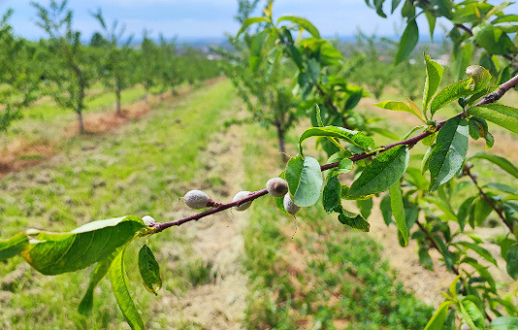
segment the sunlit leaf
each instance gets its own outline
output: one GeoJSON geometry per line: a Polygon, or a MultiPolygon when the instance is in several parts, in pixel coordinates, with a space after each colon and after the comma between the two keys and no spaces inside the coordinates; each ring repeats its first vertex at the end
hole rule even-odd
{"type": "Polygon", "coordinates": [[[395,63],[396,65],[400,63],[406,59],[410,54],[413,50],[417,44],[419,37],[419,30],[416,21],[413,19],[408,22],[406,27],[402,35],[399,45],[398,51],[395,58],[395,63]]]}
{"type": "Polygon", "coordinates": [[[468,146],[468,125],[466,119],[458,117],[453,117],[446,122],[438,133],[436,144],[430,157],[429,166],[431,176],[430,191],[434,191],[441,185],[450,180],[462,167],[468,146]]]}
{"type": "Polygon", "coordinates": [[[424,329],[425,330],[443,330],[443,328],[447,315],[449,306],[453,304],[453,302],[451,301],[444,301],[435,312],[431,319],[429,320],[424,329]]]}
{"type": "Polygon", "coordinates": [[[124,260],[124,253],[125,249],[123,249],[114,259],[109,270],[109,277],[116,300],[125,319],[132,329],[145,329],[140,313],[135,304],[133,297],[129,291],[128,280],[125,269],[124,260]]]}
{"type": "Polygon", "coordinates": [[[0,240],[0,261],[10,258],[16,255],[25,250],[29,243],[27,235],[23,233],[19,233],[14,236],[6,240],[0,240]]]}
{"type": "Polygon", "coordinates": [[[429,104],[440,85],[444,69],[442,66],[435,62],[430,59],[430,56],[426,55],[425,57],[426,69],[426,77],[424,90],[423,95],[423,111],[426,112],[429,106],[429,104]]]}
{"type": "Polygon", "coordinates": [[[151,250],[147,245],[143,245],[139,252],[139,267],[140,273],[144,283],[145,288],[153,294],[157,295],[157,291],[162,287],[162,281],[160,277],[160,268],[151,250]]]}
{"type": "Polygon", "coordinates": [[[303,157],[299,155],[296,157],[290,159],[286,167],[285,173],[289,188],[290,193],[293,197],[292,200],[297,206],[306,207],[314,205],[318,201],[322,189],[323,181],[320,166],[317,160],[311,157],[303,157]]]}
{"type": "Polygon", "coordinates": [[[324,187],[322,200],[324,209],[327,213],[331,213],[335,211],[340,204],[341,196],[341,185],[339,181],[337,176],[332,176],[328,181],[325,187],[324,187]]]}
{"type": "Polygon", "coordinates": [[[325,127],[312,127],[307,129],[301,136],[299,140],[299,144],[302,145],[302,142],[309,138],[314,137],[331,137],[339,139],[344,140],[363,149],[374,147],[374,142],[372,139],[361,132],[349,130],[341,127],[333,126],[327,126],[325,127]]]}
{"type": "Polygon", "coordinates": [[[119,247],[124,245],[135,237],[138,232],[146,227],[140,218],[134,217],[125,217],[116,219],[97,221],[80,227],[69,233],[60,234],[43,232],[36,236],[37,240],[31,241],[29,247],[24,251],[21,254],[31,266],[40,272],[47,275],[53,275],[82,269],[107,257],[119,247]]]}
{"type": "Polygon", "coordinates": [[[399,180],[389,189],[392,213],[396,221],[397,226],[400,233],[403,238],[404,242],[404,246],[408,246],[408,241],[409,231],[406,224],[405,210],[404,208],[401,189],[400,185],[399,180]]]}
{"type": "Polygon", "coordinates": [[[509,130],[517,134],[518,134],[518,109],[511,107],[499,104],[487,104],[471,108],[468,110],[468,114],[480,117],[492,122],[509,130]]]}
{"type": "Polygon", "coordinates": [[[385,191],[395,184],[401,177],[404,173],[407,167],[409,159],[409,152],[407,146],[397,146],[381,154],[370,163],[367,166],[358,179],[354,181],[347,194],[352,197],[357,197],[366,196],[385,191]]]}
{"type": "Polygon", "coordinates": [[[283,16],[278,19],[277,22],[285,21],[287,20],[292,22],[298,25],[302,28],[309,32],[311,35],[317,38],[321,38],[318,30],[309,20],[296,16],[292,16],[286,15],[288,16],[283,16]]]}

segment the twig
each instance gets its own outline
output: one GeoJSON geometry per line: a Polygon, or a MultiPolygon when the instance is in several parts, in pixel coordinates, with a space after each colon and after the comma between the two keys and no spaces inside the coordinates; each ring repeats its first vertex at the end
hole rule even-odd
{"type": "MultiPolygon", "coordinates": [[[[196,220],[196,221],[202,218],[228,209],[234,206],[250,201],[252,201],[269,193],[265,188],[251,193],[251,194],[245,198],[237,201],[220,205],[211,209],[182,219],[161,223],[156,223],[154,226],[156,232],[160,232],[165,229],[174,226],[178,226],[191,221],[196,220]]],[[[440,130],[447,120],[439,122],[433,130],[428,130],[409,139],[380,147],[378,150],[354,155],[349,159],[354,162],[359,160],[371,157],[395,147],[401,145],[413,146],[423,139],[440,130]]],[[[518,84],[518,75],[517,75],[501,85],[499,89],[484,96],[482,100],[475,104],[474,107],[494,102],[501,98],[507,91],[518,84]]],[[[321,166],[321,171],[325,171],[339,166],[340,162],[333,162],[335,163],[326,164],[321,166]]],[[[451,118],[462,117],[465,113],[461,113],[451,118]]]]}
{"type": "Polygon", "coordinates": [[[471,173],[470,168],[466,167],[465,167],[464,171],[470,178],[478,189],[480,194],[483,198],[491,207],[498,215],[503,222],[508,228],[511,232],[512,233],[514,233],[513,227],[511,223],[507,221],[501,209],[497,207],[491,198],[484,192],[480,186],[477,181],[477,178],[471,173]]]}

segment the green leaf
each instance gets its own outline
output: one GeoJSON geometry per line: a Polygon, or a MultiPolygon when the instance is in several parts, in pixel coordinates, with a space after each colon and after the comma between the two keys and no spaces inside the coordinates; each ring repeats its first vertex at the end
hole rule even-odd
{"type": "Polygon", "coordinates": [[[386,110],[388,110],[406,112],[414,115],[420,119],[423,120],[423,118],[422,114],[419,109],[420,108],[413,107],[403,102],[399,101],[384,101],[373,105],[386,110]]]}
{"type": "Polygon", "coordinates": [[[437,20],[436,16],[428,11],[425,11],[425,15],[428,23],[429,28],[430,38],[431,42],[433,43],[434,38],[433,37],[436,25],[436,20],[437,20]]]}
{"type": "Polygon", "coordinates": [[[317,160],[311,157],[303,157],[299,155],[298,156],[289,160],[286,169],[286,179],[288,183],[290,194],[294,203],[298,206],[303,207],[313,206],[318,200],[322,189],[323,181],[320,166],[317,160]]]}
{"type": "Polygon", "coordinates": [[[419,260],[419,264],[427,269],[431,271],[433,271],[433,260],[430,255],[428,249],[420,248],[418,252],[419,260]]]}
{"type": "Polygon", "coordinates": [[[390,197],[389,193],[382,198],[382,199],[380,203],[380,209],[382,213],[383,219],[386,225],[389,226],[392,220],[392,210],[390,197]]]}
{"type": "Polygon", "coordinates": [[[270,21],[268,18],[264,17],[253,17],[245,20],[242,25],[236,36],[237,37],[242,33],[251,25],[257,23],[269,23],[270,21]]]}
{"type": "Polygon", "coordinates": [[[143,245],[139,252],[139,265],[140,273],[144,283],[145,288],[153,294],[157,295],[157,291],[162,287],[162,281],[160,277],[160,268],[151,250],[147,245],[143,245]]]}
{"type": "Polygon", "coordinates": [[[511,39],[498,27],[486,22],[484,22],[479,24],[473,28],[473,35],[477,43],[490,53],[496,55],[505,55],[513,52],[514,48],[515,48],[511,39]]]}
{"type": "Polygon", "coordinates": [[[341,196],[341,185],[337,176],[332,176],[328,181],[324,188],[323,195],[323,205],[324,209],[328,214],[334,212],[340,204],[341,196]]]}
{"type": "Polygon", "coordinates": [[[312,127],[307,129],[302,135],[299,141],[300,147],[302,150],[302,142],[309,138],[314,137],[329,137],[336,138],[344,140],[365,150],[374,147],[374,142],[372,139],[361,132],[349,130],[341,127],[333,126],[327,126],[325,127],[312,127]]]}
{"type": "Polygon", "coordinates": [[[453,117],[445,123],[438,133],[436,144],[430,158],[429,167],[431,175],[430,192],[436,190],[440,185],[445,183],[451,179],[461,169],[467,152],[468,144],[468,124],[466,119],[458,117],[453,117]]]}
{"type": "Polygon", "coordinates": [[[454,47],[452,54],[451,68],[453,75],[453,80],[459,80],[465,76],[465,70],[471,63],[473,55],[473,45],[470,41],[470,43],[466,43],[459,47],[454,47]]]}
{"type": "Polygon", "coordinates": [[[477,159],[484,159],[489,161],[500,167],[503,170],[510,174],[516,178],[518,178],[518,169],[510,162],[505,158],[498,156],[482,152],[475,154],[468,158],[468,160],[477,159]]]}
{"type": "Polygon", "coordinates": [[[370,216],[373,206],[373,200],[374,199],[371,198],[367,199],[357,200],[356,203],[362,217],[366,219],[370,216]]]}
{"type": "Polygon", "coordinates": [[[117,255],[121,252],[124,247],[119,247],[109,256],[98,262],[94,270],[90,276],[90,279],[88,287],[78,307],[79,313],[85,315],[91,315],[93,307],[93,298],[94,290],[100,281],[105,277],[109,270],[113,261],[117,255]]]}
{"type": "Polygon", "coordinates": [[[471,208],[476,197],[474,196],[470,197],[463,201],[463,203],[459,206],[457,214],[457,220],[460,226],[462,232],[464,230],[467,217],[470,212],[471,208]]]}
{"type": "Polygon", "coordinates": [[[418,26],[414,18],[408,22],[408,23],[402,35],[399,45],[398,51],[395,58],[395,63],[396,65],[400,63],[406,59],[411,53],[417,44],[419,37],[419,31],[418,26]]]}
{"type": "Polygon", "coordinates": [[[407,146],[397,146],[382,153],[370,163],[367,166],[358,179],[353,182],[348,192],[349,196],[358,198],[363,196],[367,196],[385,191],[394,185],[399,180],[406,170],[409,159],[409,152],[407,146]]]}
{"type": "Polygon", "coordinates": [[[456,245],[464,246],[468,249],[470,249],[488,261],[496,266],[497,266],[496,260],[494,258],[489,251],[477,244],[461,241],[456,243],[456,245]]]}
{"type": "Polygon", "coordinates": [[[338,219],[341,223],[349,226],[353,228],[354,229],[365,232],[369,232],[370,228],[370,224],[359,214],[355,214],[347,211],[343,209],[338,218],[338,219]]]}
{"type": "Polygon", "coordinates": [[[254,75],[257,71],[262,61],[263,57],[264,57],[262,53],[263,45],[265,41],[268,34],[268,30],[265,30],[254,36],[252,41],[251,46],[249,61],[250,69],[254,75]]]}
{"type": "Polygon", "coordinates": [[[518,280],[518,244],[515,244],[510,247],[507,252],[506,257],[507,266],[506,266],[508,274],[515,280],[518,280]]]}
{"type": "Polygon", "coordinates": [[[369,126],[369,131],[379,134],[395,141],[400,141],[400,137],[392,132],[392,131],[385,129],[382,128],[369,126]]]}
{"type": "Polygon", "coordinates": [[[485,68],[479,65],[471,65],[466,68],[466,74],[472,78],[475,85],[473,92],[482,92],[487,93],[488,89],[488,85],[492,78],[490,72],[485,68]]]}
{"type": "Polygon", "coordinates": [[[466,299],[462,299],[459,304],[461,310],[461,314],[464,320],[472,329],[486,329],[483,315],[480,311],[477,306],[473,301],[466,299]]]}
{"type": "Polygon", "coordinates": [[[19,233],[14,236],[6,240],[0,240],[0,261],[10,258],[18,254],[27,248],[29,244],[28,237],[23,233],[19,233]]]}
{"type": "Polygon", "coordinates": [[[480,117],[492,122],[509,130],[517,134],[518,134],[518,109],[499,104],[486,104],[479,106],[470,108],[468,111],[468,114],[480,117]]]}
{"type": "Polygon", "coordinates": [[[473,94],[473,88],[472,83],[474,79],[470,78],[460,81],[456,82],[446,87],[440,91],[434,98],[431,104],[431,115],[433,116],[437,110],[441,109],[446,105],[464,96],[473,94]]]}
{"type": "Polygon", "coordinates": [[[512,317],[509,316],[505,317],[500,317],[496,318],[491,322],[490,327],[493,330],[517,330],[518,328],[518,317],[512,317]]]}
{"type": "Polygon", "coordinates": [[[449,306],[453,304],[453,302],[451,301],[444,301],[439,307],[432,317],[428,322],[425,327],[424,330],[443,330],[443,328],[447,315],[449,306]]]}
{"type": "Polygon", "coordinates": [[[37,236],[37,240],[31,241],[29,247],[20,253],[33,268],[46,275],[54,275],[78,270],[84,268],[105,258],[115,251],[118,247],[122,246],[134,238],[137,233],[146,227],[140,218],[128,216],[129,217],[98,221],[87,224],[76,229],[69,233],[57,234],[59,233],[48,233],[42,232],[37,236]]]}
{"type": "Polygon", "coordinates": [[[428,109],[430,101],[439,87],[442,80],[443,73],[444,69],[442,66],[435,62],[430,59],[430,56],[426,55],[425,57],[426,69],[426,77],[424,90],[423,95],[423,110],[425,114],[428,109]]]}
{"type": "Polygon", "coordinates": [[[309,20],[296,16],[292,16],[286,15],[288,16],[282,16],[277,20],[278,24],[279,22],[287,20],[292,22],[298,25],[302,28],[309,32],[313,37],[320,38],[320,35],[318,30],[309,20]]]}
{"type": "Polygon", "coordinates": [[[135,302],[128,288],[128,281],[123,260],[125,249],[123,249],[114,259],[109,270],[109,277],[116,300],[125,319],[132,329],[145,329],[145,327],[140,314],[135,304],[135,302]]]}
{"type": "Polygon", "coordinates": [[[479,273],[480,277],[487,281],[491,289],[495,294],[496,292],[496,283],[493,277],[489,271],[488,272],[488,267],[485,267],[481,265],[475,260],[473,259],[471,260],[467,259],[469,260],[464,262],[470,265],[479,273]]]}
{"type": "Polygon", "coordinates": [[[401,234],[404,241],[404,246],[408,246],[408,241],[409,231],[406,224],[405,210],[404,208],[401,189],[399,179],[389,190],[392,212],[392,213],[396,221],[397,226],[401,234]]]}

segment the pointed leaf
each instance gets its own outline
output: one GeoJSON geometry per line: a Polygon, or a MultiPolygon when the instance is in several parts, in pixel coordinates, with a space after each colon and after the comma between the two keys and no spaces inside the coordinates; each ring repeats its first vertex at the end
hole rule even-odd
{"type": "Polygon", "coordinates": [[[390,197],[389,193],[382,198],[382,199],[380,203],[380,209],[382,213],[383,218],[386,225],[389,226],[392,220],[392,210],[390,197]]]}
{"type": "Polygon", "coordinates": [[[341,196],[341,185],[339,181],[337,176],[332,176],[328,181],[325,187],[323,192],[323,196],[322,200],[324,209],[328,214],[334,212],[340,204],[341,196]]]}
{"type": "Polygon", "coordinates": [[[396,221],[397,226],[400,233],[404,241],[404,246],[408,246],[408,241],[409,231],[407,227],[404,207],[403,202],[401,189],[399,180],[389,189],[392,213],[396,221]]]}
{"type": "Polygon", "coordinates": [[[145,327],[140,314],[135,304],[135,302],[128,288],[128,281],[123,260],[125,249],[123,249],[114,259],[109,270],[109,277],[116,300],[125,319],[132,329],[145,329],[145,327]]]}
{"type": "Polygon", "coordinates": [[[19,233],[14,236],[6,240],[0,240],[0,261],[10,258],[16,255],[25,250],[29,243],[27,235],[23,233],[19,233]]]}
{"type": "Polygon", "coordinates": [[[309,128],[304,132],[300,138],[299,143],[302,149],[302,142],[309,138],[322,136],[323,137],[331,137],[340,139],[344,140],[365,150],[374,147],[374,142],[372,139],[361,132],[349,130],[341,127],[333,126],[328,126],[324,127],[313,127],[309,128]]]}
{"type": "Polygon", "coordinates": [[[370,225],[361,215],[352,213],[345,210],[342,210],[342,211],[339,216],[338,219],[341,223],[349,226],[353,228],[354,229],[365,232],[369,232],[370,228],[370,225]]]}
{"type": "Polygon", "coordinates": [[[480,106],[471,108],[468,110],[468,114],[480,117],[492,122],[509,130],[517,134],[518,134],[518,109],[499,104],[486,104],[480,106]]]}
{"type": "Polygon", "coordinates": [[[298,25],[302,28],[309,32],[313,37],[320,38],[320,35],[318,30],[311,22],[306,19],[296,16],[292,16],[286,15],[288,16],[283,16],[278,19],[277,22],[279,22],[287,20],[292,22],[298,25]]]}
{"type": "Polygon", "coordinates": [[[134,238],[137,233],[146,227],[140,218],[134,217],[127,217],[123,218],[113,219],[93,222],[80,227],[69,233],[57,234],[59,233],[40,233],[35,241],[31,241],[29,247],[24,251],[21,254],[31,266],[43,274],[48,275],[54,275],[77,270],[82,269],[105,258],[118,248],[134,238]]]}
{"type": "Polygon", "coordinates": [[[444,301],[439,307],[432,317],[428,322],[425,327],[424,330],[443,330],[444,323],[445,323],[448,311],[449,306],[453,304],[453,302],[451,301],[444,301]]]}
{"type": "Polygon", "coordinates": [[[121,252],[124,247],[119,247],[109,256],[97,263],[96,267],[90,276],[90,279],[88,287],[78,307],[79,313],[85,315],[91,315],[93,307],[93,298],[94,290],[97,286],[100,281],[105,277],[109,270],[113,261],[117,255],[121,252]]]}
{"type": "Polygon", "coordinates": [[[246,19],[244,22],[243,22],[241,27],[236,36],[237,37],[242,33],[251,25],[257,23],[268,23],[271,21],[267,18],[265,17],[254,17],[246,19]]]}
{"type": "Polygon", "coordinates": [[[446,105],[464,96],[473,94],[472,78],[471,78],[456,82],[448,86],[443,89],[436,95],[431,104],[431,115],[433,116],[437,110],[441,109],[446,105]]]}
{"type": "Polygon", "coordinates": [[[496,266],[497,266],[496,260],[494,258],[489,251],[477,244],[466,242],[461,241],[456,243],[456,245],[460,245],[472,250],[485,259],[496,266]]]}
{"type": "Polygon", "coordinates": [[[484,48],[488,52],[495,55],[505,55],[511,53],[514,48],[512,40],[498,27],[486,22],[484,22],[479,24],[473,28],[473,35],[478,44],[484,48]]]}
{"type": "Polygon", "coordinates": [[[515,280],[518,280],[518,245],[516,244],[511,246],[508,250],[506,255],[507,269],[508,274],[515,280]]]}
{"type": "Polygon", "coordinates": [[[423,110],[426,114],[427,109],[432,98],[439,87],[441,82],[444,69],[442,66],[435,62],[430,59],[430,56],[426,55],[425,57],[426,67],[426,77],[424,90],[423,95],[423,110]]]}
{"type": "Polygon", "coordinates": [[[469,131],[466,119],[458,117],[453,117],[446,122],[440,130],[437,136],[437,141],[433,151],[430,157],[429,167],[431,175],[430,191],[436,190],[440,185],[445,183],[451,179],[461,169],[467,152],[468,144],[468,137],[469,131]]]}
{"type": "Polygon", "coordinates": [[[262,52],[264,43],[268,34],[268,30],[265,30],[254,36],[251,45],[249,61],[250,69],[255,75],[264,57],[262,52]]]}
{"type": "Polygon", "coordinates": [[[505,317],[500,317],[496,318],[491,322],[490,327],[493,330],[514,330],[518,329],[518,317],[512,317],[509,316],[505,317]]]}
{"type": "Polygon", "coordinates": [[[347,194],[352,197],[359,197],[366,196],[385,191],[395,184],[405,172],[408,165],[409,157],[409,152],[407,146],[397,146],[382,153],[370,163],[367,166],[358,179],[354,181],[347,194]]]}
{"type": "Polygon", "coordinates": [[[286,179],[288,183],[290,194],[294,203],[298,206],[303,207],[313,206],[318,200],[322,189],[323,181],[320,166],[317,160],[311,157],[303,157],[299,155],[298,156],[289,160],[286,169],[286,179]]]}
{"type": "Polygon", "coordinates": [[[399,101],[384,101],[373,105],[386,110],[399,111],[410,113],[422,120],[422,115],[418,108],[412,106],[403,102],[399,101]]]}
{"type": "Polygon", "coordinates": [[[499,156],[486,153],[482,152],[475,154],[468,158],[469,160],[476,159],[484,159],[489,161],[500,167],[503,170],[510,174],[516,178],[518,178],[518,169],[510,162],[505,158],[499,156]]]}
{"type": "Polygon", "coordinates": [[[472,329],[485,329],[484,317],[482,313],[478,308],[476,304],[472,301],[467,299],[462,299],[460,303],[461,314],[464,320],[472,329]]]}
{"type": "Polygon", "coordinates": [[[143,245],[139,252],[139,265],[140,273],[142,277],[144,284],[145,288],[153,294],[157,295],[156,291],[160,289],[162,285],[162,281],[160,277],[160,268],[151,250],[147,245],[143,245]]]}
{"type": "Polygon", "coordinates": [[[408,57],[411,53],[417,44],[419,37],[419,30],[415,19],[411,19],[408,23],[402,35],[399,45],[398,51],[395,58],[395,63],[396,65],[400,63],[408,57]]]}

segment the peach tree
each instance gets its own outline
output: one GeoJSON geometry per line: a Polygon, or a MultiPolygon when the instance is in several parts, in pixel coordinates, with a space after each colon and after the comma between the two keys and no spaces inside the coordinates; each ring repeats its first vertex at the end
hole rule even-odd
{"type": "MultiPolygon", "coordinates": [[[[518,193],[512,185],[500,182],[485,183],[476,175],[473,163],[484,160],[499,168],[509,181],[518,179],[518,168],[507,159],[485,151],[468,154],[470,140],[483,139],[488,150],[497,142],[490,132],[488,122],[513,133],[518,133],[518,109],[497,103],[507,92],[517,86],[516,64],[517,40],[510,37],[517,29],[517,15],[505,15],[501,12],[509,3],[493,6],[485,2],[465,1],[458,4],[448,1],[404,1],[392,0],[393,11],[400,5],[408,24],[400,42],[396,62],[400,62],[410,54],[418,39],[416,15],[425,14],[433,27],[436,17],[444,17],[454,23],[453,69],[461,78],[442,87],[444,68],[425,54],[426,74],[422,102],[382,101],[375,106],[388,111],[401,111],[418,118],[420,123],[394,143],[378,146],[372,136],[380,133],[369,128],[367,121],[353,110],[364,91],[349,86],[333,65],[342,58],[311,22],[297,16],[283,16],[274,21],[271,2],[266,6],[263,16],[244,19],[239,35],[252,25],[261,23],[255,38],[264,38],[257,55],[272,47],[279,57],[293,63],[297,77],[294,92],[313,119],[313,126],[306,129],[298,139],[299,153],[288,161],[280,177],[259,190],[239,192],[228,204],[215,201],[201,191],[189,191],[184,198],[187,206],[204,211],[184,218],[166,222],[157,222],[149,216],[142,218],[133,216],[92,222],[66,233],[31,231],[0,241],[0,260],[20,256],[42,274],[53,275],[80,270],[95,264],[87,291],[78,308],[85,315],[92,311],[94,288],[106,275],[112,284],[114,295],[127,322],[134,329],[146,327],[129,291],[125,272],[124,251],[132,241],[233,208],[238,211],[246,209],[253,200],[270,194],[281,211],[294,216],[300,208],[318,205],[345,225],[365,233],[371,228],[368,219],[377,195],[380,199],[379,206],[387,225],[395,225],[398,230],[396,241],[403,247],[416,240],[421,265],[431,269],[439,262],[457,277],[444,294],[445,299],[428,322],[426,329],[451,329],[462,322],[472,329],[509,329],[518,325],[516,294],[509,285],[497,283],[488,267],[500,258],[505,262],[507,275],[518,280],[518,193]],[[475,233],[492,214],[507,232],[496,241],[500,248],[498,255],[483,247],[485,240],[475,233]],[[322,163],[308,154],[306,141],[315,138],[326,155],[322,163]],[[456,114],[444,119],[438,119],[448,105],[457,108],[456,114]],[[437,250],[440,260],[433,260],[430,250],[437,250]],[[419,144],[428,150],[423,154],[415,151],[419,144]],[[474,55],[480,56],[478,64],[471,64],[474,55]]],[[[161,286],[160,269],[150,249],[145,244],[140,251],[138,263],[144,286],[154,294],[161,286]]],[[[368,2],[383,16],[383,1],[368,2]]]]}

